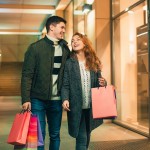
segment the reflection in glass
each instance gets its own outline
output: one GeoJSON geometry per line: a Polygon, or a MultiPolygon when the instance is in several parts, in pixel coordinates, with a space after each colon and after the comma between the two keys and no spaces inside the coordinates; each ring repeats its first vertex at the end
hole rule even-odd
{"type": "MultiPolygon", "coordinates": [[[[148,64],[149,60],[148,55],[148,30],[146,26],[145,10],[142,8],[147,5],[146,1],[135,7],[131,10],[127,12],[116,18],[113,22],[113,70],[113,80],[116,88],[117,98],[117,102],[118,116],[116,122],[120,123],[146,134],[150,133],[149,132],[148,119],[148,110],[149,88],[149,79],[148,75],[149,71],[148,64]]],[[[130,6],[129,0],[125,1],[121,0],[112,1],[120,4],[115,4],[117,9],[119,10],[125,9],[124,7],[130,6]]],[[[114,13],[116,13],[114,10],[113,8],[114,13]]]]}
{"type": "Polygon", "coordinates": [[[114,16],[125,10],[128,10],[129,7],[139,1],[140,0],[112,0],[112,2],[113,16],[114,16]]]}
{"type": "Polygon", "coordinates": [[[139,125],[142,125],[148,127],[148,105],[149,91],[149,87],[148,82],[149,84],[148,67],[148,33],[148,26],[146,25],[144,25],[137,28],[137,63],[138,67],[137,72],[138,77],[137,80],[137,89],[138,95],[137,99],[138,103],[138,119],[139,125]]]}

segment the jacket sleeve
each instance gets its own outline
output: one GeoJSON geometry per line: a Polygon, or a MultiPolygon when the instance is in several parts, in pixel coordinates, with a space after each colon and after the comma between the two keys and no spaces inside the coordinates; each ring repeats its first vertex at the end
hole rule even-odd
{"type": "Polygon", "coordinates": [[[32,45],[31,44],[25,54],[23,66],[22,71],[21,86],[21,90],[22,104],[26,102],[30,102],[30,93],[32,84],[32,80],[35,72],[36,60],[35,50],[34,50],[32,45]]]}
{"type": "Polygon", "coordinates": [[[62,102],[65,100],[69,100],[69,95],[70,85],[69,78],[70,80],[69,75],[69,65],[68,60],[65,65],[64,73],[62,86],[61,90],[61,94],[62,102]]]}

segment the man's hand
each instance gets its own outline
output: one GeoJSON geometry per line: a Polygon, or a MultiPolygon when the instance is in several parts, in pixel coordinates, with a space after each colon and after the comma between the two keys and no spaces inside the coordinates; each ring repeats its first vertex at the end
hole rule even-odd
{"type": "Polygon", "coordinates": [[[70,111],[69,106],[69,101],[67,100],[65,100],[62,105],[64,109],[64,110],[69,111],[70,111]]]}
{"type": "Polygon", "coordinates": [[[22,105],[22,109],[25,110],[31,110],[31,102],[26,102],[22,105]]]}

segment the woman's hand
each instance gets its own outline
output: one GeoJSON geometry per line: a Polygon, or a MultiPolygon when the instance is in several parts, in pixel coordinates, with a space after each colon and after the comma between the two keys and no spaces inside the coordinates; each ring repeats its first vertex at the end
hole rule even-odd
{"type": "Polygon", "coordinates": [[[64,110],[69,111],[70,111],[69,106],[69,101],[67,100],[65,100],[62,105],[64,109],[64,110]]]}
{"type": "Polygon", "coordinates": [[[99,85],[102,86],[106,86],[107,84],[106,80],[104,78],[100,78],[98,79],[99,81],[99,85]]]}

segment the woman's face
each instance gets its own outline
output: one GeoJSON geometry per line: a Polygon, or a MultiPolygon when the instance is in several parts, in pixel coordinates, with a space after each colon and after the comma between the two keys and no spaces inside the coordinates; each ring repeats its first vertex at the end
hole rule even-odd
{"type": "Polygon", "coordinates": [[[75,51],[79,51],[83,50],[84,46],[85,46],[83,42],[79,36],[77,35],[76,35],[72,37],[71,44],[73,50],[75,51]]]}

